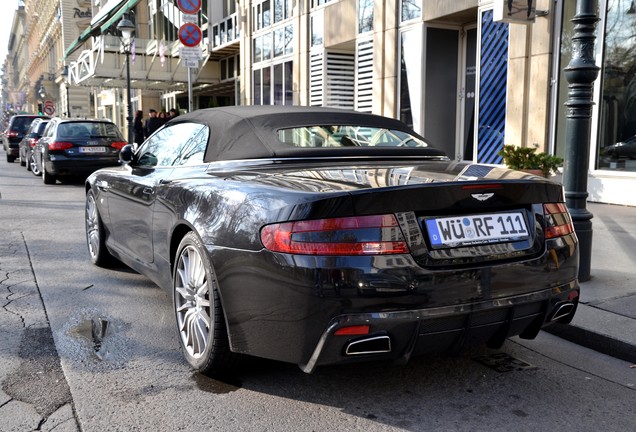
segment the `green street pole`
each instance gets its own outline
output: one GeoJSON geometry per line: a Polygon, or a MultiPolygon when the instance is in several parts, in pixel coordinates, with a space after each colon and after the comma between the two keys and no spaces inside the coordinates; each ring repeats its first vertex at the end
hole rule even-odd
{"type": "Polygon", "coordinates": [[[565,192],[566,204],[572,216],[574,226],[579,242],[580,258],[579,281],[586,281],[590,279],[592,242],[592,213],[586,209],[591,135],[591,122],[593,102],[593,85],[599,74],[599,70],[594,61],[595,31],[597,21],[597,0],[577,0],[575,17],[571,20],[574,24],[574,35],[572,39],[572,59],[564,71],[568,84],[568,99],[565,105],[567,110],[563,181],[565,192]]]}

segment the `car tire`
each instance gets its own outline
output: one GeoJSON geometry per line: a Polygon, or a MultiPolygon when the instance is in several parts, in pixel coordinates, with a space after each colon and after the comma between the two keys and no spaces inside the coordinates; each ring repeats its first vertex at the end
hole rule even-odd
{"type": "Polygon", "coordinates": [[[24,157],[20,156],[20,166],[24,166],[23,167],[27,165],[26,161],[26,157],[24,157]]]}
{"type": "Polygon", "coordinates": [[[187,361],[194,369],[203,374],[215,376],[228,371],[231,365],[236,365],[235,360],[239,357],[230,351],[227,331],[223,311],[218,292],[216,275],[209,261],[207,253],[198,236],[191,232],[184,236],[179,246],[176,256],[173,274],[173,303],[181,347],[187,361]]]}
{"type": "Polygon", "coordinates": [[[39,176],[42,174],[36,159],[35,154],[31,153],[29,160],[29,164],[30,170],[35,176],[39,176]]]}
{"type": "Polygon", "coordinates": [[[107,267],[113,262],[113,258],[107,249],[105,243],[106,236],[93,191],[89,190],[86,197],[85,208],[85,216],[86,236],[88,249],[91,260],[94,265],[102,267],[107,267]]]}
{"type": "Polygon", "coordinates": [[[47,185],[53,185],[55,184],[57,179],[56,176],[52,175],[47,172],[43,164],[42,167],[41,171],[43,183],[47,185]]]}
{"type": "Polygon", "coordinates": [[[15,158],[15,156],[12,156],[8,154],[7,153],[6,158],[7,162],[10,163],[14,162],[15,158]]]}

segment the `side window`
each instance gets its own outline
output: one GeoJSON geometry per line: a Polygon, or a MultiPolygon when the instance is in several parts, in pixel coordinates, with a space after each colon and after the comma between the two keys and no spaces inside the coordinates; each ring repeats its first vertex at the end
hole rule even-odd
{"type": "Polygon", "coordinates": [[[193,123],[179,123],[162,128],[143,143],[138,152],[138,164],[149,167],[158,166],[174,166],[198,163],[202,162],[205,149],[207,142],[207,128],[201,124],[193,123]],[[201,137],[203,134],[205,138],[201,137]]]}
{"type": "Polygon", "coordinates": [[[48,137],[52,135],[52,132],[55,126],[56,122],[49,122],[44,131],[43,135],[44,137],[48,137]]]}
{"type": "Polygon", "coordinates": [[[183,148],[180,159],[177,164],[183,166],[200,164],[203,163],[203,159],[207,145],[209,134],[208,128],[202,125],[196,125],[199,126],[198,130],[194,132],[183,148]]]}

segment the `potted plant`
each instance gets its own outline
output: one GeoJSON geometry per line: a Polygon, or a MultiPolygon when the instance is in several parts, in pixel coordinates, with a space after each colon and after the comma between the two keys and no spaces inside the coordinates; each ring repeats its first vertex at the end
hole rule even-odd
{"type": "Polygon", "coordinates": [[[563,162],[562,158],[548,154],[544,152],[537,153],[534,148],[526,147],[520,147],[513,145],[505,145],[497,154],[502,157],[505,165],[510,168],[516,170],[531,172],[535,171],[544,177],[548,177],[553,174],[557,173],[558,168],[562,166],[563,162]]]}

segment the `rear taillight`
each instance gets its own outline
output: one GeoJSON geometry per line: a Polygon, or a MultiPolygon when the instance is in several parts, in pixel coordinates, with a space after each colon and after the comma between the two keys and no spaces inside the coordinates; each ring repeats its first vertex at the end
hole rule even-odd
{"type": "Polygon", "coordinates": [[[68,149],[74,146],[72,143],[68,142],[56,141],[57,142],[52,142],[48,144],[49,151],[64,150],[68,149]]]}
{"type": "Polygon", "coordinates": [[[261,240],[265,248],[271,251],[285,253],[309,255],[361,255],[402,254],[410,252],[394,215],[384,215],[348,217],[280,223],[264,226],[261,231],[261,240]]]}
{"type": "Polygon", "coordinates": [[[10,138],[14,138],[18,136],[19,134],[16,132],[12,130],[9,130],[6,134],[7,137],[10,138]]]}
{"type": "Polygon", "coordinates": [[[29,141],[29,146],[32,148],[34,148],[37,143],[37,139],[35,138],[30,138],[29,141]]]}
{"type": "Polygon", "coordinates": [[[545,235],[545,239],[561,237],[572,233],[574,229],[570,215],[565,204],[563,203],[552,203],[543,205],[546,224],[545,235]]]}
{"type": "Polygon", "coordinates": [[[113,142],[111,145],[113,148],[121,150],[124,146],[128,144],[129,143],[125,142],[121,141],[123,142],[113,142]]]}

